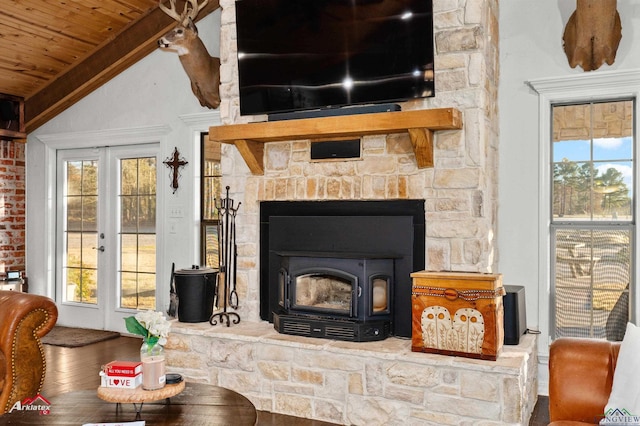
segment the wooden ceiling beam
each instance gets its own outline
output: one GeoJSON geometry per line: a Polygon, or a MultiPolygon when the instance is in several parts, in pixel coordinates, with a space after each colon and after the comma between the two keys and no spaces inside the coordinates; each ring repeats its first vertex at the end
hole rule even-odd
{"type": "MultiPolygon", "coordinates": [[[[26,132],[30,133],[141,59],[157,48],[157,39],[163,35],[175,25],[175,21],[156,7],[143,17],[128,27],[82,61],[76,64],[36,93],[25,100],[25,122],[26,132]]],[[[214,1],[207,4],[198,17],[198,21],[219,7],[219,1],[214,1]]]]}

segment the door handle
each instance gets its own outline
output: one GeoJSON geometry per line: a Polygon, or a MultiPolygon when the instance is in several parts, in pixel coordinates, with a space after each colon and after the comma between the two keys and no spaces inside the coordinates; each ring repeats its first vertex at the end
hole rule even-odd
{"type": "Polygon", "coordinates": [[[99,246],[101,247],[93,247],[93,249],[98,250],[98,251],[103,252],[105,251],[105,247],[103,246],[99,246]]]}

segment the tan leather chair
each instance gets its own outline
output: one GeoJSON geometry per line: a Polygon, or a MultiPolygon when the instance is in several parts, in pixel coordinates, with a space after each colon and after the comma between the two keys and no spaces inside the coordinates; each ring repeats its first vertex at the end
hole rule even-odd
{"type": "Polygon", "coordinates": [[[553,342],[550,348],[549,367],[549,402],[550,426],[572,426],[597,424],[603,416],[605,407],[608,401],[612,386],[614,372],[621,343],[590,339],[562,338],[553,342]]]}
{"type": "Polygon", "coordinates": [[[44,352],[40,339],[52,329],[57,321],[58,313],[55,303],[49,298],[42,296],[12,291],[0,291],[0,415],[10,410],[16,402],[37,395],[41,390],[43,384],[46,367],[44,352]]]}

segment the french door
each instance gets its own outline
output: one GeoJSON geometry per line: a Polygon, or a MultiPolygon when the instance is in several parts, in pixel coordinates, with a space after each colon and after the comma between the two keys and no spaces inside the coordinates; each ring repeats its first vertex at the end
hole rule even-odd
{"type": "Polygon", "coordinates": [[[123,319],[139,310],[156,309],[156,267],[157,263],[156,236],[156,199],[158,152],[158,144],[136,146],[63,150],[57,152],[56,296],[58,303],[60,325],[121,331],[125,330],[123,319]]]}

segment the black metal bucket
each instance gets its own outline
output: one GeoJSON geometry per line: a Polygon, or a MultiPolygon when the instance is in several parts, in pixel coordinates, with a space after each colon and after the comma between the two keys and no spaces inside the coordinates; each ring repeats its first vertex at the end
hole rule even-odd
{"type": "Polygon", "coordinates": [[[217,275],[218,271],[210,268],[205,268],[201,269],[186,269],[175,271],[175,279],[176,291],[178,299],[178,321],[192,323],[209,321],[213,312],[213,305],[214,301],[217,275]]]}

